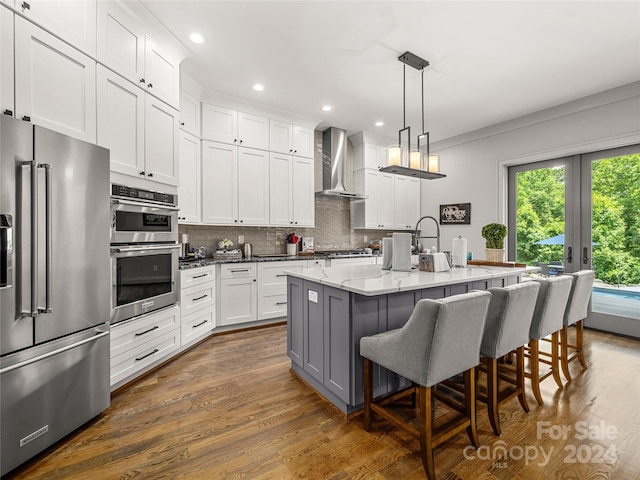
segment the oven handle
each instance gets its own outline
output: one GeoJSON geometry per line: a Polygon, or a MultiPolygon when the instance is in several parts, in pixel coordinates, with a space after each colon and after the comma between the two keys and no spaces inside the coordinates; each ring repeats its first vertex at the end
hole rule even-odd
{"type": "Polygon", "coordinates": [[[111,204],[118,204],[134,206],[141,207],[146,207],[154,209],[162,210],[179,211],[179,207],[172,206],[168,205],[142,202],[117,199],[111,199],[111,204]]]}
{"type": "Polygon", "coordinates": [[[182,246],[178,244],[171,244],[167,245],[163,244],[164,245],[141,245],[131,246],[115,247],[111,247],[111,250],[118,253],[133,252],[152,250],[178,249],[182,246]]]}

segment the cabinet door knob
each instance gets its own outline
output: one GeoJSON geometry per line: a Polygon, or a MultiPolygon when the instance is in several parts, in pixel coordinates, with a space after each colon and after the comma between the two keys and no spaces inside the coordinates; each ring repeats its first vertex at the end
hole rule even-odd
{"type": "Polygon", "coordinates": [[[150,177],[153,177],[153,173],[150,173],[146,176],[150,177]]]}
{"type": "Polygon", "coordinates": [[[152,88],[153,87],[152,83],[148,83],[148,88],[152,88]]]}
{"type": "Polygon", "coordinates": [[[233,142],[236,143],[237,141],[237,139],[234,139],[233,142]]]}
{"type": "Polygon", "coordinates": [[[184,122],[180,122],[180,126],[184,126],[186,124],[184,122]]]}
{"type": "Polygon", "coordinates": [[[13,112],[11,110],[7,109],[6,108],[3,112],[3,114],[9,116],[13,116],[13,112]]]}
{"type": "Polygon", "coordinates": [[[23,10],[24,13],[24,10],[30,10],[30,4],[26,2],[22,2],[21,6],[23,10]]]}
{"type": "Polygon", "coordinates": [[[30,122],[31,121],[30,116],[23,116],[22,119],[24,121],[30,122]]]}
{"type": "Polygon", "coordinates": [[[140,78],[139,82],[141,83],[145,83],[145,79],[144,78],[140,78]]]}
{"type": "Polygon", "coordinates": [[[144,171],[140,171],[139,174],[140,175],[144,176],[145,174],[145,172],[144,171]]]}
{"type": "Polygon", "coordinates": [[[243,223],[243,220],[240,220],[240,223],[243,223]]]}
{"type": "Polygon", "coordinates": [[[237,219],[233,219],[235,220],[233,221],[237,223],[239,221],[237,219]]]}
{"type": "Polygon", "coordinates": [[[243,142],[243,140],[239,140],[241,141],[238,143],[242,144],[243,142]]]}

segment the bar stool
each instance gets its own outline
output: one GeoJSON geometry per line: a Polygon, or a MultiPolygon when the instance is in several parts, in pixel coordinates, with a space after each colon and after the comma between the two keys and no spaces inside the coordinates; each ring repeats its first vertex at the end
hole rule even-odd
{"type": "Polygon", "coordinates": [[[492,295],[488,311],[480,352],[486,362],[487,388],[486,396],[478,395],[478,399],[487,404],[489,419],[495,435],[501,435],[498,406],[516,396],[525,412],[529,413],[529,407],[525,396],[524,347],[530,339],[529,334],[540,285],[535,282],[525,282],[501,288],[489,288],[488,290],[492,295]],[[498,360],[512,351],[516,351],[516,374],[515,379],[511,376],[499,373],[498,360]],[[499,383],[500,378],[516,387],[504,389],[501,393],[499,383]]]}
{"type": "Polygon", "coordinates": [[[465,428],[472,444],[477,447],[478,441],[476,426],[475,369],[479,362],[479,352],[486,316],[491,294],[485,291],[478,291],[437,300],[424,299],[417,303],[408,321],[402,328],[367,337],[362,337],[360,341],[360,352],[364,359],[364,429],[370,432],[373,411],[420,438],[422,463],[429,480],[436,480],[433,449],[465,428]],[[445,431],[434,432],[434,422],[432,410],[432,386],[459,373],[464,373],[465,387],[465,397],[461,418],[447,423],[445,431]],[[401,392],[393,393],[373,401],[373,381],[372,362],[403,376],[413,382],[413,386],[401,392]],[[418,400],[418,429],[384,406],[410,393],[416,393],[418,400]]]}
{"type": "Polygon", "coordinates": [[[559,333],[562,329],[564,315],[572,284],[572,276],[558,276],[553,278],[533,280],[541,285],[540,286],[537,300],[530,329],[529,354],[530,372],[525,372],[525,376],[530,379],[534,396],[539,405],[544,404],[540,391],[540,382],[552,375],[558,386],[563,387],[559,371],[559,333]],[[542,355],[548,358],[549,354],[539,351],[539,341],[543,339],[551,334],[551,360],[539,357],[542,355]],[[540,376],[539,363],[551,366],[550,371],[540,376]]]}
{"type": "Polygon", "coordinates": [[[592,289],[595,278],[595,272],[591,270],[582,270],[571,274],[572,286],[566,310],[564,315],[563,326],[560,336],[560,357],[563,373],[568,382],[572,381],[569,370],[569,363],[574,360],[578,359],[584,371],[588,368],[583,353],[583,321],[587,316],[592,289]],[[568,327],[575,324],[576,328],[576,345],[568,345],[568,327]],[[569,357],[569,348],[574,350],[573,354],[569,357]]]}

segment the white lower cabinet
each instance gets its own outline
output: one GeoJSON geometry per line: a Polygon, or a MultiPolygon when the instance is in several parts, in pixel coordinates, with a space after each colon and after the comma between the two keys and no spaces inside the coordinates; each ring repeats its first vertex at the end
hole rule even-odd
{"type": "Polygon", "coordinates": [[[215,326],[215,300],[216,296],[215,265],[210,265],[204,267],[180,270],[180,299],[181,321],[181,343],[183,347],[209,335],[215,326]]]}
{"type": "Polygon", "coordinates": [[[111,330],[110,371],[110,385],[113,387],[124,380],[132,379],[135,375],[160,360],[165,359],[180,348],[181,344],[180,317],[180,308],[176,306],[112,325],[111,330]]]}
{"type": "Polygon", "coordinates": [[[362,258],[354,257],[348,258],[331,259],[329,266],[331,267],[353,265],[371,265],[376,264],[376,257],[360,257],[362,258]]]}
{"type": "Polygon", "coordinates": [[[287,315],[287,275],[283,272],[288,271],[298,271],[307,267],[307,260],[298,260],[296,261],[283,261],[259,263],[257,275],[258,283],[258,320],[264,320],[272,318],[283,317],[287,315]]]}
{"type": "Polygon", "coordinates": [[[257,288],[256,267],[256,263],[240,263],[236,264],[224,264],[220,265],[220,299],[218,311],[219,313],[219,324],[222,326],[231,325],[249,322],[257,320],[257,288]]]}

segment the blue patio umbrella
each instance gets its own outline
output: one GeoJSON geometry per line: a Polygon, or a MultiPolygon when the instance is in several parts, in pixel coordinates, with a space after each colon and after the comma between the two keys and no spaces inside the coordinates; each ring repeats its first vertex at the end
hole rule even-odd
{"type": "MultiPolygon", "coordinates": [[[[535,242],[533,242],[533,244],[542,245],[564,245],[565,243],[565,237],[564,233],[552,237],[535,242]]],[[[600,244],[596,242],[591,243],[595,246],[600,244]]]]}

